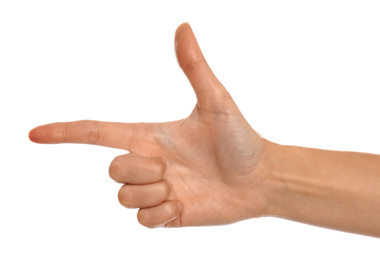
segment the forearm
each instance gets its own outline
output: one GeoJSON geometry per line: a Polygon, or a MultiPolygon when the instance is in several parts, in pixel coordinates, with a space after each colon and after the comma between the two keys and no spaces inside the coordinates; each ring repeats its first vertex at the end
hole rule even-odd
{"type": "Polygon", "coordinates": [[[269,214],[275,216],[319,226],[372,236],[380,237],[380,156],[362,153],[330,151],[290,146],[282,146],[271,143],[271,156],[268,160],[271,169],[268,180],[268,185],[270,192],[269,214]]]}

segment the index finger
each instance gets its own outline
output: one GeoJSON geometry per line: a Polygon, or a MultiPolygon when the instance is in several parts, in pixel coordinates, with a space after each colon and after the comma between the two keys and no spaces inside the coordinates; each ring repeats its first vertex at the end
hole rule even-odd
{"type": "Polygon", "coordinates": [[[70,143],[74,143],[91,144],[128,150],[132,149],[135,132],[140,132],[143,124],[106,122],[87,120],[78,121],[61,123],[54,123],[40,126],[31,130],[29,134],[29,139],[34,142],[45,144],[70,143]]]}

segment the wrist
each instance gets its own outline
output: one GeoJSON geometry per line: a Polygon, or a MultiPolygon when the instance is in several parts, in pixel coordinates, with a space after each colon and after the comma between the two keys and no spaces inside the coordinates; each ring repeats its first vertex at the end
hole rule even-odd
{"type": "Polygon", "coordinates": [[[255,166],[252,173],[247,177],[250,179],[246,179],[246,183],[250,183],[245,188],[243,194],[245,194],[244,199],[246,204],[245,208],[247,208],[250,213],[249,218],[268,216],[274,216],[278,215],[282,204],[281,195],[283,187],[282,174],[281,167],[282,169],[284,148],[283,146],[269,141],[264,138],[260,150],[255,158],[255,166]]]}
{"type": "Polygon", "coordinates": [[[263,189],[263,193],[265,198],[265,208],[263,216],[269,216],[284,217],[284,208],[286,197],[286,174],[288,177],[288,172],[285,172],[287,168],[286,164],[288,163],[286,158],[289,152],[290,152],[287,146],[282,145],[268,141],[266,147],[264,169],[265,167],[265,172],[263,180],[261,185],[263,189]]]}

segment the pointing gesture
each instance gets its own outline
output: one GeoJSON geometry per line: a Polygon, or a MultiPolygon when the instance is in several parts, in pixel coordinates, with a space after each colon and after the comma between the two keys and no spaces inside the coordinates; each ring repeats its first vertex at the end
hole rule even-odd
{"type": "Polygon", "coordinates": [[[190,116],[182,120],[164,123],[114,123],[94,121],[82,121],[50,124],[37,127],[30,132],[30,140],[39,143],[76,143],[91,144],[124,149],[131,153],[116,157],[110,165],[110,176],[117,182],[124,183],[119,192],[120,203],[129,208],[140,208],[138,215],[139,222],[147,227],[166,226],[172,227],[219,224],[225,224],[265,214],[266,206],[265,192],[261,184],[264,179],[266,170],[263,163],[266,149],[269,143],[257,135],[246,121],[225,88],[214,75],[203,56],[191,28],[188,24],[183,24],[176,30],[175,45],[178,62],[193,87],[198,101],[190,116]]]}
{"type": "Polygon", "coordinates": [[[124,149],[131,153],[114,158],[109,169],[110,177],[117,182],[124,184],[119,191],[119,202],[127,208],[139,208],[138,219],[141,224],[148,227],[173,227],[226,224],[254,217],[271,215],[320,226],[356,233],[380,237],[380,156],[376,155],[348,152],[327,151],[300,147],[279,145],[268,141],[259,136],[250,126],[244,118],[228,92],[215,76],[203,56],[189,24],[183,24],[176,30],[175,45],[178,62],[194,89],[198,101],[191,114],[185,119],[164,123],[115,123],[92,121],[84,121],[49,124],[35,128],[30,133],[30,140],[39,143],[78,143],[99,145],[124,149]]]}

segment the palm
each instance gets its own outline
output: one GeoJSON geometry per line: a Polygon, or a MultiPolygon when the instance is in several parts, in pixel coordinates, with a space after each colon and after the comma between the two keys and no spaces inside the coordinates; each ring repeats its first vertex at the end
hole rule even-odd
{"type": "Polygon", "coordinates": [[[184,204],[186,209],[179,220],[171,225],[200,225],[215,224],[216,215],[220,216],[217,224],[228,223],[242,219],[248,214],[247,209],[243,206],[246,196],[247,189],[241,189],[247,183],[253,183],[258,174],[257,163],[254,159],[259,139],[256,135],[252,137],[252,130],[234,105],[231,98],[231,108],[226,108],[223,115],[200,111],[197,106],[189,117],[183,120],[157,125],[156,146],[152,153],[145,151],[147,156],[156,156],[159,150],[159,156],[165,159],[166,164],[165,177],[172,183],[173,189],[169,199],[178,199],[184,204]],[[240,192],[236,192],[235,186],[240,186],[240,192]]]}
{"type": "Polygon", "coordinates": [[[263,204],[263,199],[255,189],[259,186],[257,181],[264,171],[261,163],[264,146],[264,140],[255,133],[243,117],[228,93],[215,77],[205,61],[189,26],[183,24],[176,32],[176,42],[178,62],[194,88],[198,101],[197,105],[189,117],[182,120],[159,124],[127,124],[86,121],[50,124],[33,130],[30,135],[32,140],[41,143],[56,143],[67,142],[96,144],[125,149],[140,157],[161,157],[165,165],[164,178],[171,183],[172,189],[167,199],[169,201],[178,200],[183,204],[185,209],[181,215],[172,220],[165,222],[170,226],[185,226],[219,224],[229,223],[262,214],[263,204]],[[257,207],[247,207],[246,199],[254,197],[257,207]]]}

